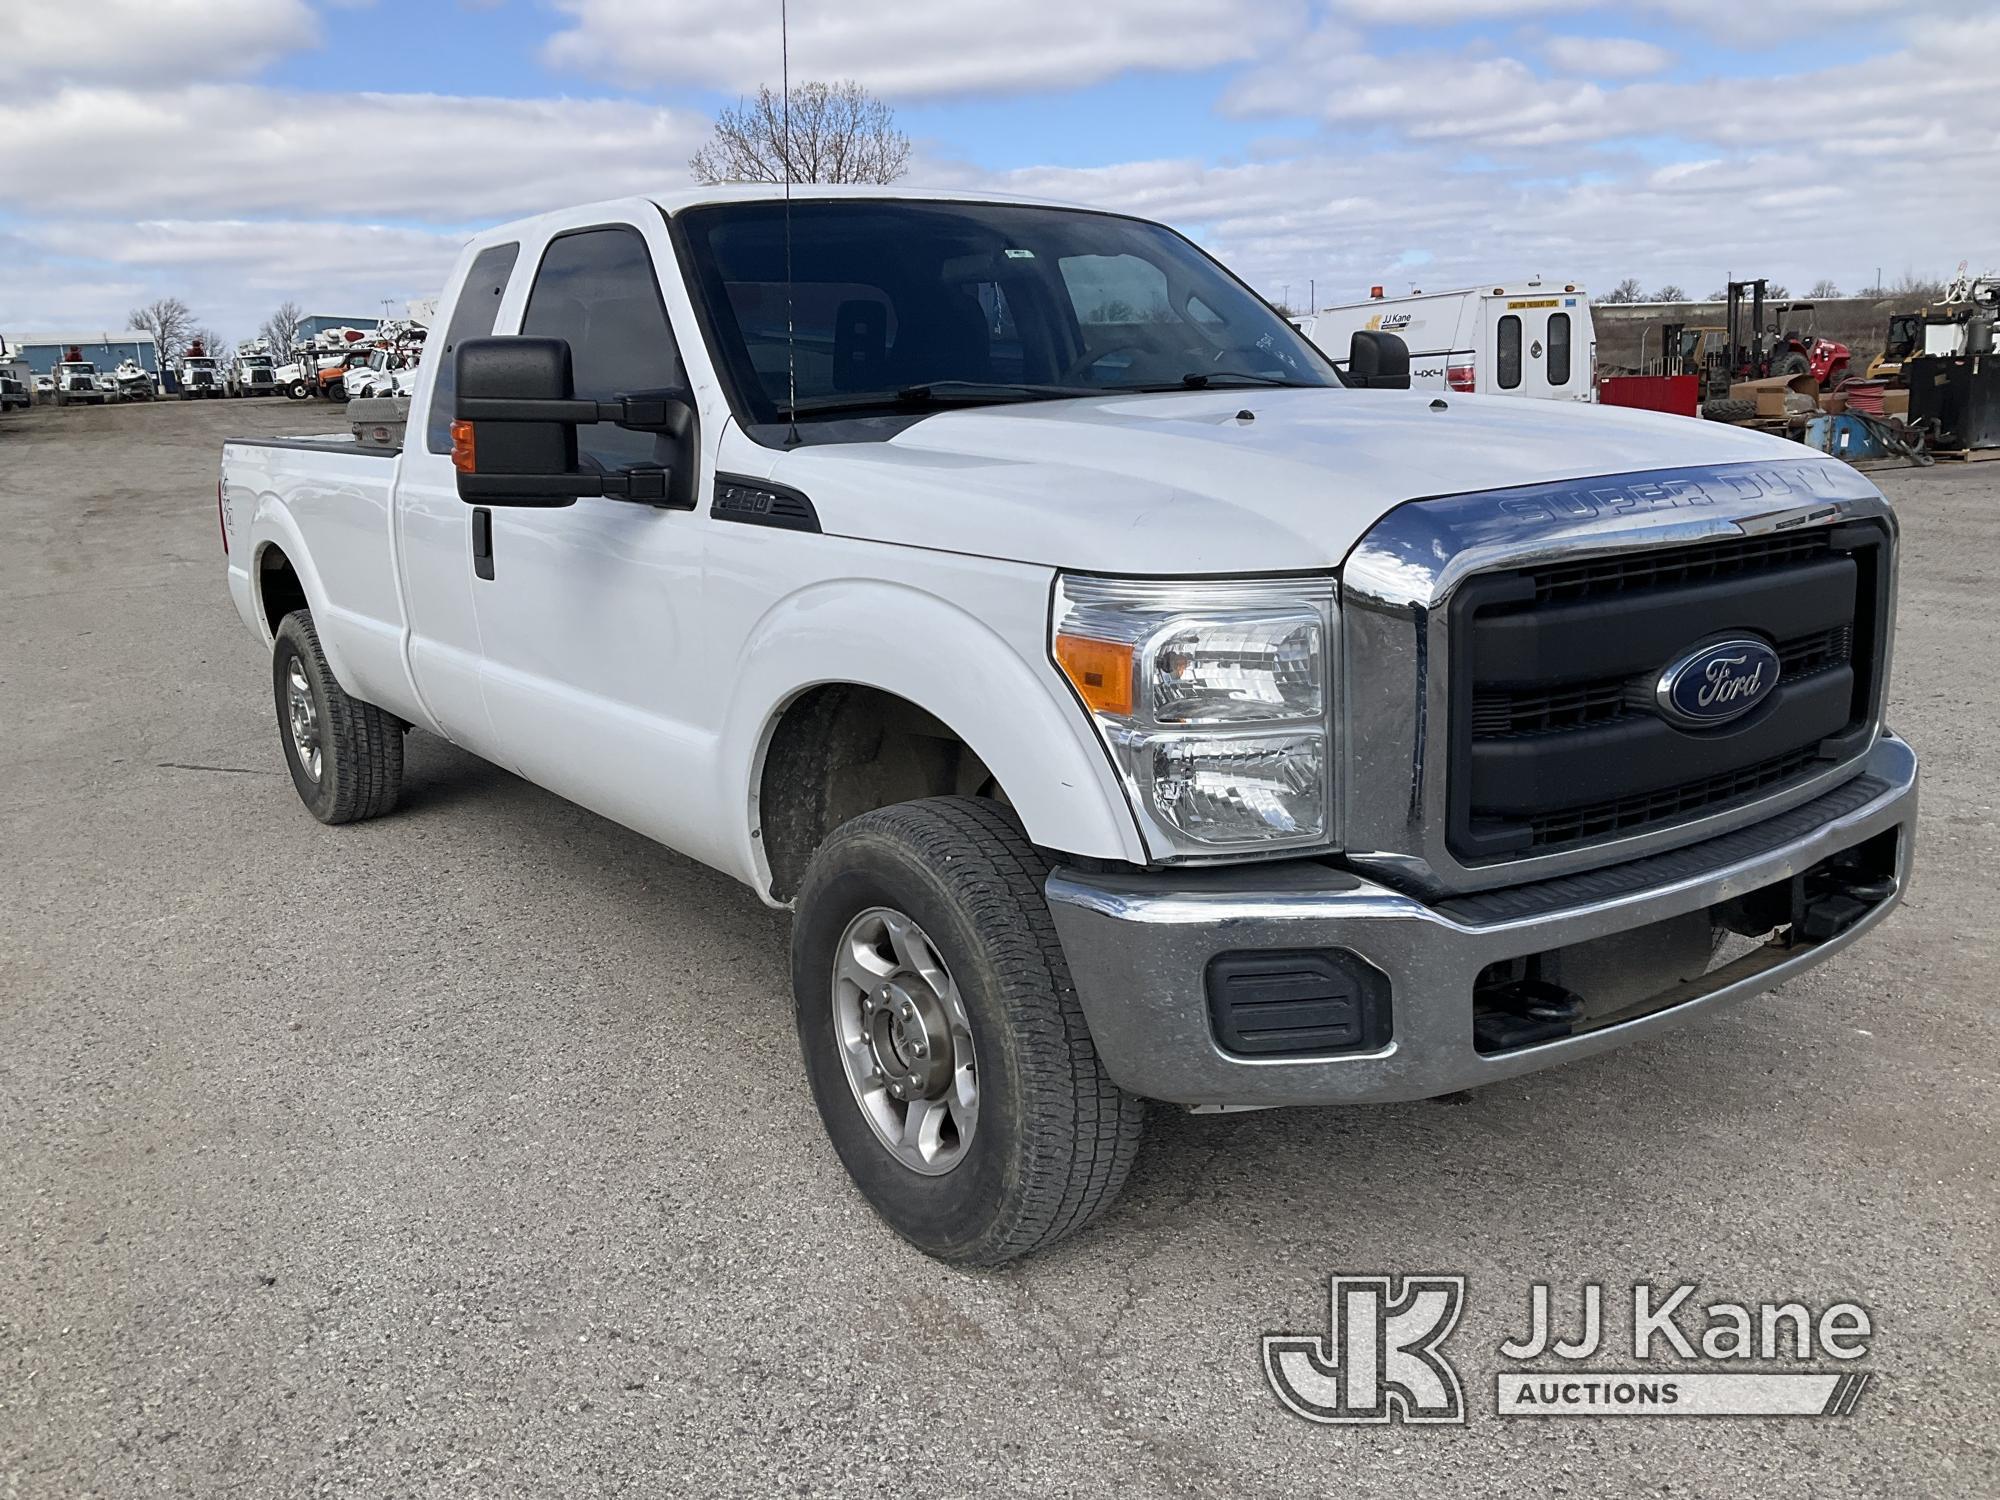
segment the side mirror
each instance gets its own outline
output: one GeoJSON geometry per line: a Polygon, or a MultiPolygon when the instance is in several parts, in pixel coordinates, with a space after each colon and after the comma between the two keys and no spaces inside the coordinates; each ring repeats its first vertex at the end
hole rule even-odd
{"type": "Polygon", "coordinates": [[[1408,347],[1398,335],[1371,330],[1358,330],[1351,336],[1348,375],[1351,384],[1361,388],[1384,389],[1409,389],[1411,385],[1408,347]]]}
{"type": "Polygon", "coordinates": [[[584,496],[629,499],[668,508],[694,509],[695,410],[688,394],[677,392],[627,396],[607,402],[575,397],[570,347],[563,339],[516,336],[466,340],[455,352],[455,399],[452,452],[460,498],[468,504],[560,508],[584,496]],[[681,450],[671,467],[643,467],[614,472],[585,471],[579,456],[577,429],[600,422],[613,422],[630,429],[664,434],[681,450]]]}

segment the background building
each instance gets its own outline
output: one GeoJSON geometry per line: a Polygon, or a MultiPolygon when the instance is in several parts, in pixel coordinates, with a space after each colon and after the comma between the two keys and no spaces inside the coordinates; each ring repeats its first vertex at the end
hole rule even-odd
{"type": "Polygon", "coordinates": [[[356,317],[325,315],[311,315],[301,319],[299,326],[299,336],[302,341],[312,339],[320,333],[333,328],[347,327],[370,332],[378,328],[382,319],[378,317],[356,317]]]}
{"type": "Polygon", "coordinates": [[[86,333],[24,333],[7,337],[8,347],[20,355],[36,375],[51,373],[72,347],[79,351],[79,357],[96,365],[100,371],[108,372],[115,369],[122,360],[131,358],[156,377],[160,372],[159,354],[153,334],[135,330],[113,333],[101,331],[86,333]]]}

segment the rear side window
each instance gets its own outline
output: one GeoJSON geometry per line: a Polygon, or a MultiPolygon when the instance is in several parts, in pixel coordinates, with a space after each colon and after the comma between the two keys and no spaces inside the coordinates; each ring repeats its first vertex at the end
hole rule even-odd
{"type": "Polygon", "coordinates": [[[457,298],[441,352],[433,356],[436,361],[432,400],[426,434],[426,446],[430,452],[443,454],[451,451],[450,427],[455,403],[455,350],[463,341],[492,335],[502,297],[519,254],[518,242],[489,246],[476,257],[457,298]]]}
{"type": "Polygon", "coordinates": [[[1567,313],[1557,313],[1550,316],[1547,332],[1547,379],[1551,386],[1566,386],[1570,380],[1571,366],[1571,319],[1567,313]]]}
{"type": "MultiPolygon", "coordinates": [[[[685,389],[683,368],[654,273],[650,251],[638,229],[620,225],[565,234],[551,242],[538,271],[523,319],[523,335],[563,338],[570,344],[576,396],[603,401],[629,395],[685,389]]],[[[600,423],[578,429],[579,454],[606,471],[661,463],[661,436],[600,423]]]]}
{"type": "Polygon", "coordinates": [[[1499,388],[1506,391],[1520,387],[1522,372],[1522,323],[1518,316],[1511,314],[1501,317],[1498,326],[1497,383],[1499,388]]]}

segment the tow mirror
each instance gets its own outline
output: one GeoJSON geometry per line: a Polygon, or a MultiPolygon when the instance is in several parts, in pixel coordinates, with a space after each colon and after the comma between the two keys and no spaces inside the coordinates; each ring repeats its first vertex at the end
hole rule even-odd
{"type": "Polygon", "coordinates": [[[1358,330],[1352,334],[1347,374],[1351,385],[1374,389],[1409,389],[1411,385],[1408,347],[1398,335],[1371,330],[1358,330]]]}
{"type": "Polygon", "coordinates": [[[467,340],[455,351],[455,399],[452,454],[460,498],[468,504],[531,507],[564,507],[583,497],[610,497],[681,509],[693,509],[695,413],[689,392],[636,393],[605,402],[575,396],[570,346],[563,339],[517,336],[467,340]],[[632,430],[661,434],[674,451],[668,464],[603,472],[586,467],[578,452],[578,428],[608,421],[632,430]]]}

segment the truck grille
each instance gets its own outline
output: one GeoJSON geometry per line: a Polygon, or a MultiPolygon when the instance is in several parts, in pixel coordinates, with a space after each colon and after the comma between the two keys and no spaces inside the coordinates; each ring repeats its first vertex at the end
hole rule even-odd
{"type": "MultiPolygon", "coordinates": [[[[1616,678],[1556,689],[1502,689],[1475,692],[1473,711],[1473,736],[1480,739],[1556,732],[1650,712],[1651,678],[1616,678]]],[[[1850,625],[1818,631],[1777,644],[1784,680],[1789,682],[1846,663],[1851,657],[1853,631],[1850,625]]]]}
{"type": "Polygon", "coordinates": [[[1478,576],[1460,589],[1451,606],[1453,654],[1449,847],[1466,864],[1556,852],[1698,820],[1794,784],[1860,753],[1873,734],[1886,627],[1889,537],[1879,525],[1857,524],[1647,551],[1478,576]],[[1661,714],[1654,690],[1664,668],[1703,642],[1727,635],[1749,636],[1772,644],[1782,662],[1776,689],[1750,713],[1719,726],[1689,729],[1661,714]]]}

